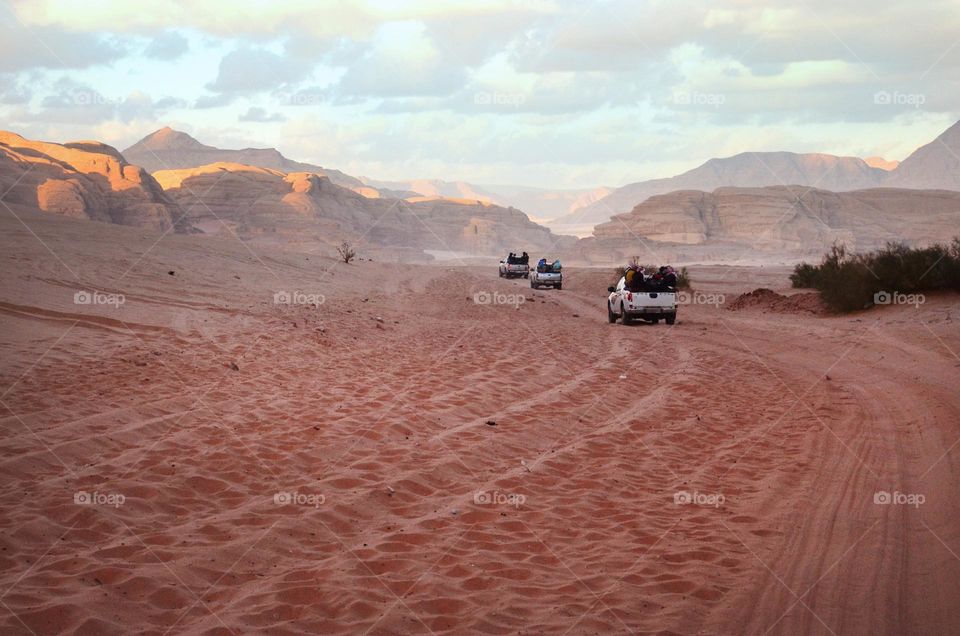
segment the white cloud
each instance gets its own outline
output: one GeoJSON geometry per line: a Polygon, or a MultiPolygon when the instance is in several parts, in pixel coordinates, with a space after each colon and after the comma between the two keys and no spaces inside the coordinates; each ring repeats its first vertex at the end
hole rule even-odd
{"type": "Polygon", "coordinates": [[[239,121],[244,122],[267,123],[284,121],[288,118],[279,113],[269,113],[264,109],[260,107],[250,107],[247,111],[239,116],[239,121]]]}
{"type": "Polygon", "coordinates": [[[464,84],[468,72],[456,60],[445,57],[426,34],[423,25],[415,22],[402,22],[383,27],[368,50],[348,65],[342,78],[330,91],[337,97],[348,98],[359,97],[387,97],[449,94],[464,84]]]}
{"type": "Polygon", "coordinates": [[[106,64],[125,54],[125,49],[115,41],[109,41],[96,34],[66,32],[58,28],[43,27],[28,29],[8,18],[0,22],[0,72],[13,72],[39,68],[56,69],[79,69],[101,64],[106,64]]]}
{"type": "Polygon", "coordinates": [[[226,94],[246,94],[270,90],[304,76],[304,69],[281,56],[270,51],[261,49],[242,48],[231,52],[222,58],[217,78],[207,87],[214,91],[226,94]]]}
{"type": "Polygon", "coordinates": [[[174,60],[182,56],[189,48],[189,43],[186,37],[175,31],[166,31],[152,38],[150,43],[143,52],[146,57],[162,60],[174,60]]]}
{"type": "Polygon", "coordinates": [[[334,0],[304,1],[212,0],[202,3],[162,0],[75,2],[64,0],[15,0],[7,20],[0,2],[0,118],[28,132],[83,131],[79,136],[142,137],[158,113],[177,112],[187,126],[207,132],[209,144],[229,139],[281,146],[290,156],[380,178],[429,177],[590,185],[669,175],[716,155],[759,149],[897,154],[927,140],[960,114],[960,18],[955,0],[868,2],[864,0],[809,0],[802,8],[792,1],[699,0],[487,0],[334,0]],[[876,104],[872,96],[879,91],[923,96],[922,108],[910,103],[876,104]]]}

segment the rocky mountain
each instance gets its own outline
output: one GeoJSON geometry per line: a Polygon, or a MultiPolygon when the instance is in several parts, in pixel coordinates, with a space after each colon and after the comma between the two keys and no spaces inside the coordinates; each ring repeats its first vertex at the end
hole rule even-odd
{"type": "Polygon", "coordinates": [[[401,181],[385,181],[361,177],[362,181],[369,186],[379,190],[393,192],[398,198],[421,197],[463,199],[492,203],[496,202],[497,196],[481,187],[462,181],[448,181],[433,179],[424,179],[401,181]]]}
{"type": "Polygon", "coordinates": [[[960,190],[960,121],[944,132],[931,142],[919,148],[900,163],[895,170],[891,172],[885,184],[892,187],[960,190]]]}
{"type": "Polygon", "coordinates": [[[888,160],[882,157],[876,156],[872,156],[864,159],[865,163],[871,167],[881,169],[889,172],[896,169],[899,166],[900,162],[896,160],[888,160]]]}
{"type": "Polygon", "coordinates": [[[203,144],[188,134],[165,127],[148,135],[122,152],[123,156],[153,173],[162,170],[198,167],[219,162],[255,166],[286,173],[295,172],[308,172],[326,176],[333,183],[353,190],[368,197],[379,197],[380,193],[356,178],[339,171],[288,159],[274,148],[250,148],[234,150],[217,148],[203,144]]]}
{"type": "Polygon", "coordinates": [[[536,219],[550,226],[548,219],[553,219],[570,213],[608,195],[613,189],[605,187],[586,189],[559,189],[555,190],[520,186],[500,185],[485,185],[481,188],[494,193],[494,201],[522,209],[536,219]]]}
{"type": "Polygon", "coordinates": [[[580,241],[573,251],[579,260],[595,263],[619,262],[631,255],[655,256],[652,260],[699,260],[789,261],[803,258],[818,258],[835,241],[844,242],[853,252],[881,248],[887,241],[898,240],[913,245],[922,245],[951,239],[960,229],[960,192],[879,188],[840,193],[797,186],[772,186],[761,188],[720,188],[710,192],[686,190],[651,197],[626,214],[620,214],[595,228],[594,237],[580,241]]]}
{"type": "Polygon", "coordinates": [[[605,187],[589,189],[550,189],[511,185],[481,185],[460,181],[429,180],[387,181],[361,178],[365,183],[382,191],[387,191],[403,198],[415,196],[441,197],[473,200],[492,203],[502,206],[519,208],[539,221],[551,219],[568,214],[610,193],[611,189],[605,187]]]}
{"type": "Polygon", "coordinates": [[[745,152],[732,157],[710,159],[699,167],[674,177],[638,182],[615,189],[608,196],[553,221],[550,226],[558,231],[571,231],[580,235],[587,234],[586,228],[609,220],[613,215],[627,212],[649,197],[679,190],[692,189],[710,191],[723,186],[754,187],[793,184],[816,187],[833,191],[846,191],[880,186],[888,173],[883,169],[871,167],[862,159],[854,157],[840,157],[824,154],[799,154],[788,152],[745,152]]]}
{"type": "Polygon", "coordinates": [[[368,198],[334,183],[327,176],[304,172],[285,173],[278,170],[221,162],[196,168],[157,171],[155,176],[166,192],[186,210],[192,223],[204,232],[235,234],[246,240],[284,245],[329,246],[348,240],[359,246],[396,251],[405,258],[422,258],[424,251],[449,252],[467,255],[497,255],[513,249],[548,249],[555,245],[570,246],[576,239],[554,235],[548,229],[533,222],[521,211],[476,201],[419,196],[409,200],[368,198]]]}
{"type": "Polygon", "coordinates": [[[190,225],[183,218],[183,210],[169,198],[150,174],[136,165],[129,164],[116,149],[96,141],[82,141],[60,144],[28,140],[14,133],[0,131],[0,192],[5,193],[3,202],[67,216],[160,230],[191,231],[190,225]]]}

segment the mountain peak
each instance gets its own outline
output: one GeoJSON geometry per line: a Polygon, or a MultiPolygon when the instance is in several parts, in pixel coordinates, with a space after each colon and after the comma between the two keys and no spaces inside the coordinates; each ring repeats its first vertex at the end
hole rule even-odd
{"type": "Polygon", "coordinates": [[[957,121],[936,138],[942,141],[949,141],[952,143],[960,143],[960,121],[957,121]]]}
{"type": "Polygon", "coordinates": [[[162,128],[146,136],[131,147],[132,148],[155,151],[160,150],[179,150],[202,149],[209,148],[185,132],[178,131],[168,126],[162,128]]]}
{"type": "Polygon", "coordinates": [[[863,159],[869,166],[887,171],[892,171],[898,167],[900,162],[897,160],[888,160],[879,156],[873,156],[863,159]]]}
{"type": "Polygon", "coordinates": [[[960,122],[956,122],[942,133],[933,141],[919,148],[900,163],[896,170],[892,173],[888,185],[896,187],[955,190],[960,190],[960,122]]]}

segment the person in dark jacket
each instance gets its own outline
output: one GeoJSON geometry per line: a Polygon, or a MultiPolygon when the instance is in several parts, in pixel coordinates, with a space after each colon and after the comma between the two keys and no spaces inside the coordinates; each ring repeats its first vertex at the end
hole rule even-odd
{"type": "Polygon", "coordinates": [[[634,292],[638,292],[643,289],[644,281],[644,269],[639,264],[636,259],[632,259],[625,269],[625,286],[628,291],[634,292]]]}
{"type": "Polygon", "coordinates": [[[677,277],[673,268],[669,265],[661,268],[661,277],[664,286],[671,290],[675,290],[677,282],[677,277]]]}

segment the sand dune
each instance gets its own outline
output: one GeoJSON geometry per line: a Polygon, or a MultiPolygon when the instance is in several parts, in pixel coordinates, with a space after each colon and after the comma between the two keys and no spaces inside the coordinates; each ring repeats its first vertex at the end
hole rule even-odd
{"type": "MultiPolygon", "coordinates": [[[[617,633],[938,634],[958,632],[960,522],[956,452],[960,339],[957,296],[934,297],[920,307],[890,307],[844,318],[685,305],[676,327],[608,325],[603,310],[605,270],[570,270],[563,292],[534,291],[485,269],[338,263],[310,255],[262,250],[226,237],[171,236],[24,211],[22,217],[44,245],[9,215],[0,216],[0,239],[8,266],[0,270],[2,421],[0,576],[3,634],[244,633],[305,634],[617,633]],[[74,304],[78,289],[125,295],[123,304],[74,304]],[[874,504],[876,492],[925,495],[923,505],[874,504]],[[275,304],[278,291],[302,304],[275,304]]],[[[700,291],[734,296],[761,286],[785,293],[785,270],[703,267],[692,272],[700,291]]]]}

